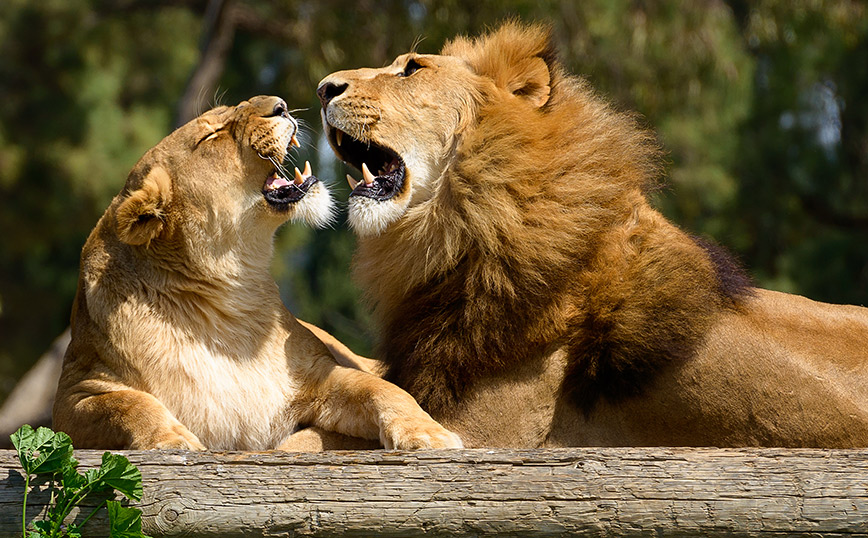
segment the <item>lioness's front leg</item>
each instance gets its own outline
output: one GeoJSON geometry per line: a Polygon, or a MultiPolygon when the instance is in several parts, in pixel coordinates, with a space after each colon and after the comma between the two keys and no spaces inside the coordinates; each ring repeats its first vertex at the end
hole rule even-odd
{"type": "Polygon", "coordinates": [[[328,332],[312,324],[296,318],[301,325],[306,328],[329,349],[336,361],[343,366],[354,368],[368,372],[381,377],[386,368],[384,364],[378,360],[360,356],[352,351],[328,332]]]}
{"type": "Polygon", "coordinates": [[[206,450],[195,434],[177,420],[167,408],[152,395],[138,390],[124,388],[104,392],[70,391],[58,394],[54,412],[54,428],[69,434],[76,448],[135,449],[177,449],[206,450]]]}
{"type": "Polygon", "coordinates": [[[366,372],[340,366],[327,359],[319,359],[306,373],[303,391],[295,400],[292,407],[298,415],[299,422],[352,436],[378,440],[388,449],[462,448],[461,439],[432,419],[407,392],[392,384],[366,372]]]}

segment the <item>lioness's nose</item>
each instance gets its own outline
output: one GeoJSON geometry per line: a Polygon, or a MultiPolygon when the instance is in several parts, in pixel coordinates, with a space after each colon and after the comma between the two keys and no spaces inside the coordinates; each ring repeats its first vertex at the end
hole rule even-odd
{"type": "Polygon", "coordinates": [[[281,98],[274,106],[271,116],[280,116],[284,117],[288,116],[288,108],[285,101],[284,102],[281,98]]]}
{"type": "Polygon", "coordinates": [[[325,108],[333,98],[343,93],[347,89],[348,84],[344,82],[324,80],[317,89],[317,94],[321,102],[323,108],[325,108]]]}

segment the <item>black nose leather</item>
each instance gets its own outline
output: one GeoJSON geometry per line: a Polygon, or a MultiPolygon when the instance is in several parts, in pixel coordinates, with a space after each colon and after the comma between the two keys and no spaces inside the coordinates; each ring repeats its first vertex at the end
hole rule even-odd
{"type": "Polygon", "coordinates": [[[330,82],[326,82],[317,89],[317,93],[323,107],[326,107],[331,100],[344,92],[347,88],[349,84],[335,84],[330,82]]]}

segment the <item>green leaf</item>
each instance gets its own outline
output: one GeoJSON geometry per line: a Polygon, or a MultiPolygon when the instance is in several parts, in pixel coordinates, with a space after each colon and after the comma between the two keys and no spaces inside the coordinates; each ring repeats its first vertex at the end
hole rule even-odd
{"type": "Polygon", "coordinates": [[[85,476],[77,471],[78,462],[74,459],[72,457],[70,463],[62,469],[61,480],[61,488],[67,492],[76,493],[86,484],[85,476]]]}
{"type": "Polygon", "coordinates": [[[51,521],[46,520],[33,521],[33,526],[37,529],[38,533],[47,536],[51,535],[51,521]]]}
{"type": "Polygon", "coordinates": [[[89,470],[84,474],[87,482],[95,492],[113,488],[131,500],[140,501],[143,494],[143,489],[141,472],[122,455],[105,452],[102,457],[102,463],[99,469],[89,470]]]}
{"type": "Polygon", "coordinates": [[[141,510],[122,506],[119,501],[108,501],[107,506],[110,523],[110,538],[150,538],[142,533],[141,527],[142,523],[141,518],[142,514],[141,510]]]}
{"type": "Polygon", "coordinates": [[[27,474],[52,474],[58,472],[71,465],[74,467],[77,463],[72,457],[73,448],[71,440],[68,435],[62,432],[55,433],[48,428],[41,427],[34,431],[30,425],[24,425],[10,437],[12,442],[18,453],[19,461],[27,474]]]}
{"type": "Polygon", "coordinates": [[[66,536],[69,538],[81,538],[82,534],[80,529],[77,525],[73,524],[69,524],[66,529],[66,536]]]}

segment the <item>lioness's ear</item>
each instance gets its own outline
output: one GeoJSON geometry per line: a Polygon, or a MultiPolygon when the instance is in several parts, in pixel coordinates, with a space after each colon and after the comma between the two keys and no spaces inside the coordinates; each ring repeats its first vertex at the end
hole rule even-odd
{"type": "Polygon", "coordinates": [[[164,226],[164,210],[171,198],[171,182],[167,172],[161,167],[157,166],[151,169],[144,179],[140,188],[130,193],[117,209],[116,216],[117,234],[123,242],[133,245],[139,245],[148,243],[160,234],[164,226]]]}
{"type": "Polygon", "coordinates": [[[543,25],[526,25],[510,20],[491,33],[473,40],[461,37],[455,39],[444,46],[441,54],[460,57],[467,61],[477,74],[488,77],[498,86],[517,96],[526,100],[535,107],[541,107],[547,103],[551,94],[552,74],[558,70],[555,48],[552,41],[550,28],[543,25]]]}

